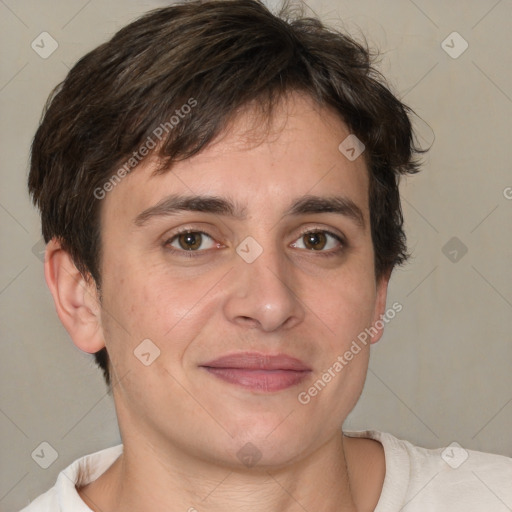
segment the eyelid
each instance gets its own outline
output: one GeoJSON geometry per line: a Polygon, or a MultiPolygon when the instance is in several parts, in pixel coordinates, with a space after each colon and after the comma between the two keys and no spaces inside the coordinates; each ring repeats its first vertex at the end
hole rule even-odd
{"type": "Polygon", "coordinates": [[[347,243],[345,235],[338,231],[331,228],[320,226],[310,227],[304,228],[299,237],[306,235],[305,234],[318,232],[322,232],[330,235],[337,239],[344,245],[347,245],[347,243]]]}

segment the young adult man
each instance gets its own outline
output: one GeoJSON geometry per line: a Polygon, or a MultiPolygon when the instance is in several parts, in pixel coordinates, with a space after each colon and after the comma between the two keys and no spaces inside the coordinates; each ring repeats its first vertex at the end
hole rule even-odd
{"type": "Polygon", "coordinates": [[[362,393],[371,345],[379,340],[386,315],[386,292],[392,269],[407,258],[398,190],[399,176],[418,169],[407,107],[391,94],[360,45],[312,19],[278,18],[255,0],[185,3],[152,12],[126,27],[78,63],[55,94],[34,139],[29,188],[41,212],[46,246],[45,273],[59,317],[78,348],[95,355],[112,389],[123,445],[82,458],[60,474],[56,486],[25,510],[113,511],[352,511],[503,510],[512,505],[512,459],[472,451],[467,462],[455,470],[442,459],[440,450],[427,450],[378,431],[342,432],[342,424],[362,393]],[[476,474],[485,474],[491,489],[476,485],[476,474]]]}

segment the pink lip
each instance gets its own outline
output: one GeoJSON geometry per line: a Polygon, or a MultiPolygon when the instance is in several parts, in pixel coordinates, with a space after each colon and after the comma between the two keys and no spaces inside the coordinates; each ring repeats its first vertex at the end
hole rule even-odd
{"type": "Polygon", "coordinates": [[[273,355],[245,352],[247,353],[231,354],[199,365],[217,377],[230,383],[238,385],[251,390],[268,392],[282,390],[297,384],[303,380],[311,372],[310,368],[298,359],[283,354],[273,355]]]}

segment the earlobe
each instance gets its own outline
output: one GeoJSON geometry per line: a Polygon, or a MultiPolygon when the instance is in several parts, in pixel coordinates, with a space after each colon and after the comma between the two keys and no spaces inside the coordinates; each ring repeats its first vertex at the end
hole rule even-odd
{"type": "Polygon", "coordinates": [[[391,272],[388,272],[380,277],[377,282],[377,293],[376,302],[372,326],[373,328],[372,333],[375,329],[377,332],[371,335],[371,344],[378,342],[383,335],[385,323],[382,319],[383,315],[385,314],[386,308],[387,291],[391,272]]]}
{"type": "Polygon", "coordinates": [[[58,316],[77,347],[86,353],[94,353],[100,350],[105,346],[101,322],[101,309],[95,284],[92,278],[88,281],[77,269],[69,253],[62,248],[58,240],[53,239],[47,244],[45,259],[45,276],[47,284],[52,294],[58,316]]]}

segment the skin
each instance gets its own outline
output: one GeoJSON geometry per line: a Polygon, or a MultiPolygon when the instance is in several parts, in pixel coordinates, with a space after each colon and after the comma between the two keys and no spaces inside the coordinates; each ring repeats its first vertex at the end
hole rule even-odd
{"type": "MultiPolygon", "coordinates": [[[[367,373],[370,342],[306,405],[298,403],[297,394],[307,389],[350,347],[352,340],[384,314],[389,275],[376,280],[368,203],[368,173],[363,156],[349,162],[337,148],[350,132],[334,112],[317,107],[310,98],[294,93],[276,110],[270,133],[254,128],[262,125],[250,107],[241,113],[218,139],[199,154],[174,165],[170,171],[155,176],[156,160],[148,159],[113,189],[102,202],[102,297],[100,302],[94,284],[81,276],[56,240],[47,245],[46,276],[61,320],[79,349],[92,353],[106,345],[112,362],[113,394],[125,452],[102,477],[79,490],[82,499],[95,511],[189,510],[210,511],[369,511],[375,508],[382,489],[385,467],[383,447],[377,441],[344,437],[340,427],[359,399],[367,373]],[[217,378],[198,366],[221,355],[245,351],[292,355],[308,364],[313,370],[301,384],[270,393],[245,389],[217,378]],[[206,194],[229,198],[246,207],[245,220],[217,214],[188,211],[153,217],[141,226],[134,223],[137,216],[171,194],[206,194]],[[345,215],[330,212],[283,216],[293,201],[306,195],[343,196],[354,202],[363,213],[364,227],[345,215]],[[195,258],[181,247],[175,231],[182,226],[206,234],[195,258]],[[147,367],[133,354],[137,346],[148,337],[160,349],[160,356],[147,367]],[[253,263],[246,263],[235,250],[248,235],[255,239],[264,251],[253,263]],[[247,468],[236,454],[249,441],[262,455],[256,466],[247,468]],[[346,244],[328,236],[315,246],[308,245],[304,230],[343,235],[346,244]]],[[[381,331],[370,340],[373,344],[381,337],[381,331]]]]}

